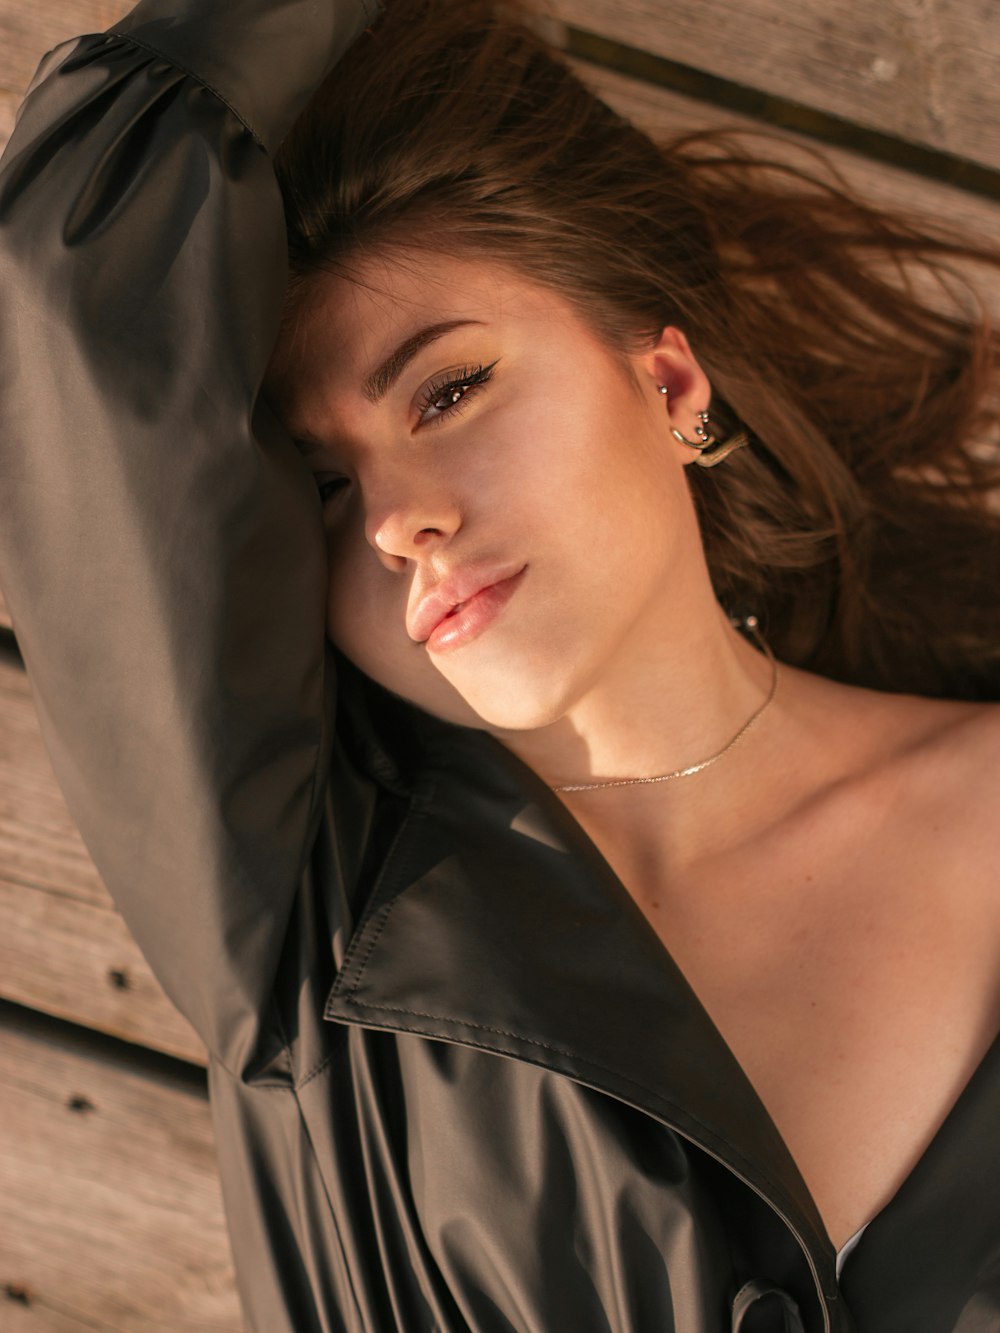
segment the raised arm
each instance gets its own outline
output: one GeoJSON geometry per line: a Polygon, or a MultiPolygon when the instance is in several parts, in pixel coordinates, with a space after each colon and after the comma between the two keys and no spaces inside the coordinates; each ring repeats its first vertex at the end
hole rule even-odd
{"type": "Polygon", "coordinates": [[[282,211],[269,157],[322,76],[375,13],[374,0],[146,0],[110,32],[65,45],[47,56],[19,117],[0,170],[0,571],[55,773],[98,869],[167,992],[223,1064],[241,1068],[253,1050],[290,910],[319,816],[329,750],[332,695],[324,630],[326,558],[316,486],[291,443],[255,402],[280,313],[286,271],[282,211]]]}

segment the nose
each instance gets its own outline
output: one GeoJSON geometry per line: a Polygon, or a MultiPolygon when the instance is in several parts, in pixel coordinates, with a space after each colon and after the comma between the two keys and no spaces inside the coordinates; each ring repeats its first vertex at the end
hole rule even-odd
{"type": "Polygon", "coordinates": [[[425,558],[439,547],[447,544],[462,525],[461,513],[455,499],[443,494],[418,498],[409,497],[369,504],[365,520],[365,536],[386,568],[396,570],[408,559],[425,558]]]}

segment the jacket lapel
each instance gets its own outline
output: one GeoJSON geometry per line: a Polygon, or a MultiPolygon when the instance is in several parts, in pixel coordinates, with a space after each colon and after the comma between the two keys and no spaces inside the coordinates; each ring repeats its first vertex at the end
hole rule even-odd
{"type": "Polygon", "coordinates": [[[716,1157],[773,1204],[824,1268],[833,1271],[833,1252],[810,1194],[772,1121],[732,1053],[633,900],[591,840],[556,797],[527,766],[484,732],[435,724],[421,724],[427,738],[409,815],[392,846],[328,998],[324,1016],[330,1020],[458,1042],[540,1065],[617,1097],[665,1123],[716,1157]]]}

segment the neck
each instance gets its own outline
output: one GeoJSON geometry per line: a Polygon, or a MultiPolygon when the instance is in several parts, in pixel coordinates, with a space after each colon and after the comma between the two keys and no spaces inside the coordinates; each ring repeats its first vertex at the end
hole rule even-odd
{"type": "Polygon", "coordinates": [[[660,774],[610,779],[594,782],[559,784],[552,787],[557,793],[570,793],[603,788],[657,784],[692,777],[719,762],[745,737],[773,701],[776,692],[778,679],[778,665],[768,645],[760,633],[756,616],[750,616],[740,626],[753,636],[754,641],[767,658],[771,669],[771,678],[768,691],[763,701],[749,716],[724,745],[700,760],[660,774]]]}
{"type": "MultiPolygon", "coordinates": [[[[726,746],[767,699],[773,682],[773,664],[734,628],[713,600],[705,616],[672,644],[668,637],[656,645],[644,644],[640,660],[622,661],[553,725],[525,732],[495,731],[495,735],[553,788],[657,776],[700,764],[726,746]]],[[[612,836],[628,840],[638,856],[651,828],[660,852],[669,842],[682,859],[720,834],[719,808],[736,813],[754,794],[761,746],[770,751],[766,735],[781,698],[753,731],[706,770],[666,782],[561,792],[559,796],[600,847],[612,836]]]]}
{"type": "Polygon", "coordinates": [[[551,786],[621,780],[658,775],[698,764],[722,748],[766,700],[772,685],[772,667],[766,656],[751,645],[713,604],[712,611],[695,631],[687,630],[681,643],[645,644],[603,676],[601,682],[585,692],[555,724],[527,731],[490,730],[551,786]]]}

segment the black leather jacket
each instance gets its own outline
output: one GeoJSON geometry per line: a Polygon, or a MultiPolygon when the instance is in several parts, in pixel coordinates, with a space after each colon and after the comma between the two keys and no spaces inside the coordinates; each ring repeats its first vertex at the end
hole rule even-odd
{"type": "Polygon", "coordinates": [[[20,116],[0,177],[0,571],[56,773],[95,862],[166,990],[205,1040],[224,1194],[247,1325],[258,1332],[474,1333],[779,1333],[995,1333],[1000,1327],[1000,1049],[994,1047],[910,1179],[864,1234],[838,1281],[834,1252],[798,1170],[746,1077],[629,895],[560,801],[486,733],[445,725],[379,691],[336,657],[324,634],[326,556],[317,490],[295,448],[256,400],[286,281],[282,213],[269,156],[323,74],[374,13],[360,0],[145,0],[127,21],[51,54],[20,116]]]}

